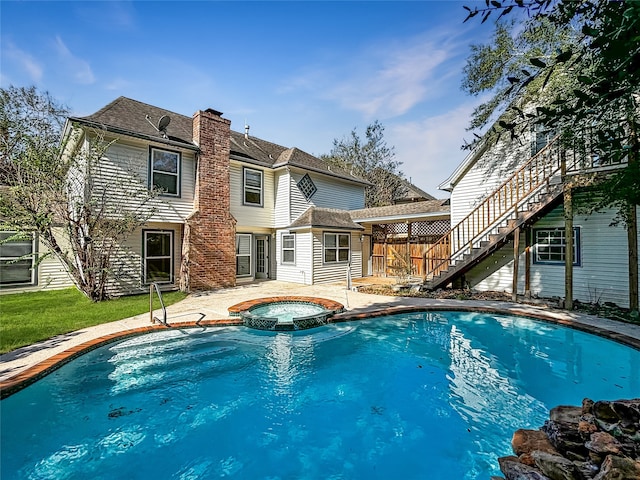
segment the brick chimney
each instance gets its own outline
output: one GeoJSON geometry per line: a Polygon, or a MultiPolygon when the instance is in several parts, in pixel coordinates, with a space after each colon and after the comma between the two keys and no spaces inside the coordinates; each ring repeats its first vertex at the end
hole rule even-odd
{"type": "Polygon", "coordinates": [[[187,219],[183,245],[183,258],[181,286],[186,291],[200,291],[235,286],[236,282],[235,234],[235,221],[230,212],[230,121],[221,117],[222,113],[211,109],[195,112],[193,119],[193,138],[200,149],[197,162],[196,181],[194,199],[194,213],[187,219]]]}

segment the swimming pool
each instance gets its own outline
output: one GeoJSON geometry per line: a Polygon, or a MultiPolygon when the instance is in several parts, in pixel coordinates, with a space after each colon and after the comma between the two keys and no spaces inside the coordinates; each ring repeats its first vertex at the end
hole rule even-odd
{"type": "Polygon", "coordinates": [[[548,416],[549,408],[562,404],[579,405],[583,398],[604,399],[631,398],[640,395],[640,351],[582,332],[519,317],[461,312],[422,312],[332,325],[302,332],[264,332],[238,327],[173,330],[141,336],[101,347],[77,359],[1,402],[1,473],[2,480],[17,478],[169,478],[192,479],[228,477],[281,479],[372,478],[485,479],[498,474],[497,457],[510,454],[510,438],[516,428],[538,428],[548,416]]]}

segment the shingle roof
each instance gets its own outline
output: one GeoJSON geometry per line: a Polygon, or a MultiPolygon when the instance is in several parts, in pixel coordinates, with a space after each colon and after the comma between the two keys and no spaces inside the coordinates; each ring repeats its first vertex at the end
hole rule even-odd
{"type": "Polygon", "coordinates": [[[351,217],[349,212],[344,210],[324,208],[314,207],[310,207],[288,227],[289,229],[304,228],[329,228],[349,230],[364,230],[364,227],[354,222],[351,217]]]}
{"type": "MultiPolygon", "coordinates": [[[[150,139],[163,143],[173,143],[189,148],[198,148],[193,141],[192,118],[190,117],[121,96],[92,115],[81,117],[73,117],[69,120],[91,125],[102,126],[119,133],[150,139]],[[168,138],[164,138],[154,127],[163,115],[169,116],[171,120],[166,130],[168,138]]],[[[289,148],[272,143],[253,136],[247,136],[232,130],[230,144],[232,157],[273,168],[288,166],[298,167],[332,176],[367,185],[369,183],[345,170],[330,166],[326,162],[297,148],[289,148]]]]}
{"type": "Polygon", "coordinates": [[[405,179],[401,179],[404,187],[407,189],[404,194],[399,197],[394,199],[396,203],[416,201],[431,200],[436,200],[436,198],[426,192],[415,185],[409,181],[405,179]]]}
{"type": "Polygon", "coordinates": [[[450,208],[448,199],[442,199],[438,200],[431,200],[378,207],[349,211],[351,218],[355,221],[365,221],[368,219],[374,219],[400,217],[435,216],[439,214],[447,217],[450,213],[450,208]]]}

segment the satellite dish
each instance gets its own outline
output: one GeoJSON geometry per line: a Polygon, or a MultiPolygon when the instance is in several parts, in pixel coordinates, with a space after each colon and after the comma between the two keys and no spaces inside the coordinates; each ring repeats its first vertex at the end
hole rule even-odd
{"type": "Polygon", "coordinates": [[[157,129],[161,132],[164,132],[169,124],[170,124],[171,118],[167,115],[163,115],[159,120],[157,129]]]}

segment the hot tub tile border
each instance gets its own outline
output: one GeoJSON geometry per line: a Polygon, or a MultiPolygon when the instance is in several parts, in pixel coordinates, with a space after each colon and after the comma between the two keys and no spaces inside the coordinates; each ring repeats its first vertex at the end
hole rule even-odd
{"type": "Polygon", "coordinates": [[[249,311],[257,306],[267,303],[313,303],[321,306],[327,310],[330,310],[336,312],[344,312],[344,305],[336,301],[317,297],[299,296],[275,296],[273,297],[264,297],[241,302],[228,308],[228,311],[231,316],[238,316],[242,313],[240,312],[249,311]]]}

